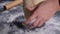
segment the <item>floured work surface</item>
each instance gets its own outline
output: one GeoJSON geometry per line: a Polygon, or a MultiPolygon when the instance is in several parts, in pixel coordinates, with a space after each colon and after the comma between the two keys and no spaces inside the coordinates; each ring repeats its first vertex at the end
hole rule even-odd
{"type": "MultiPolygon", "coordinates": [[[[41,28],[37,28],[34,30],[28,30],[19,28],[20,26],[18,24],[19,27],[16,26],[18,25],[15,25],[16,23],[13,24],[12,21],[16,20],[22,22],[20,21],[24,21],[24,15],[23,11],[22,6],[17,6],[13,8],[8,11],[7,11],[0,13],[0,34],[60,34],[60,12],[57,12],[55,16],[50,19],[50,20],[46,22],[45,26],[41,28]]],[[[1,3],[4,5],[6,3],[1,3]]],[[[1,4],[0,3],[0,5],[1,5],[1,4]]]]}

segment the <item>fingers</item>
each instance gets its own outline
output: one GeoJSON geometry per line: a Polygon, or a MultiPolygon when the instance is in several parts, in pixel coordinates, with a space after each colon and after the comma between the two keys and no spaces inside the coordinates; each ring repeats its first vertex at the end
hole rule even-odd
{"type": "Polygon", "coordinates": [[[31,25],[30,29],[37,27],[39,28],[44,26],[45,25],[45,21],[47,21],[42,17],[40,17],[31,25]]]}
{"type": "Polygon", "coordinates": [[[42,19],[42,17],[38,17],[34,23],[32,24],[30,28],[33,29],[31,28],[37,27],[37,26],[42,19]]]}
{"type": "Polygon", "coordinates": [[[36,16],[38,15],[34,14],[30,17],[28,17],[30,18],[25,21],[25,24],[29,24],[29,22],[35,18],[36,18],[36,16]]]}
{"type": "Polygon", "coordinates": [[[46,20],[44,19],[43,19],[39,22],[38,27],[39,27],[43,26],[46,20]]]}
{"type": "Polygon", "coordinates": [[[25,23],[26,25],[29,25],[30,29],[35,28],[35,27],[41,27],[44,23],[46,21],[46,19],[44,19],[44,17],[40,17],[35,14],[32,15],[29,19],[27,19],[25,23]],[[33,22],[31,24],[30,23],[32,20],[33,22]],[[36,20],[33,21],[33,19],[35,19],[36,18],[36,20]],[[29,24],[30,24],[30,25],[29,24]]]}

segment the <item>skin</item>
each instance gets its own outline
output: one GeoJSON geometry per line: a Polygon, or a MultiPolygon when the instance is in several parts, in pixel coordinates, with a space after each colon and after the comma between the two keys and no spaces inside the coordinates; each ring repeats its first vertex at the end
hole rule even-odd
{"type": "MultiPolygon", "coordinates": [[[[44,23],[50,19],[57,11],[59,9],[59,5],[58,0],[49,0],[46,2],[44,2],[41,4],[39,6],[34,12],[32,15],[33,16],[31,16],[26,20],[25,24],[27,24],[33,19],[37,17],[36,21],[30,26],[30,28],[39,27],[42,25],[44,24],[42,23],[44,23]]],[[[26,8],[31,11],[34,10],[29,7],[26,8]]]]}

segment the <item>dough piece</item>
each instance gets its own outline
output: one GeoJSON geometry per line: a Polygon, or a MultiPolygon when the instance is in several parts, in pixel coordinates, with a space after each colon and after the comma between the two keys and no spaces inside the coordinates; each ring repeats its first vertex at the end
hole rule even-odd
{"type": "Polygon", "coordinates": [[[35,6],[40,3],[44,1],[47,1],[45,0],[35,0],[37,1],[33,0],[32,0],[34,5],[35,6]]]}
{"type": "Polygon", "coordinates": [[[33,2],[31,3],[30,1],[29,3],[31,7],[34,7],[40,3],[44,1],[48,1],[46,0],[29,0],[33,2]]]}

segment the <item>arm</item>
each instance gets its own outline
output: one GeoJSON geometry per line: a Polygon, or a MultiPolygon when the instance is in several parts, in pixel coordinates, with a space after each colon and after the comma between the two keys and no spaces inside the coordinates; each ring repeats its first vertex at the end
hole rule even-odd
{"type": "Polygon", "coordinates": [[[22,3],[24,1],[22,0],[16,0],[12,2],[7,4],[3,7],[5,7],[5,10],[7,10],[17,5],[22,3]]]}

